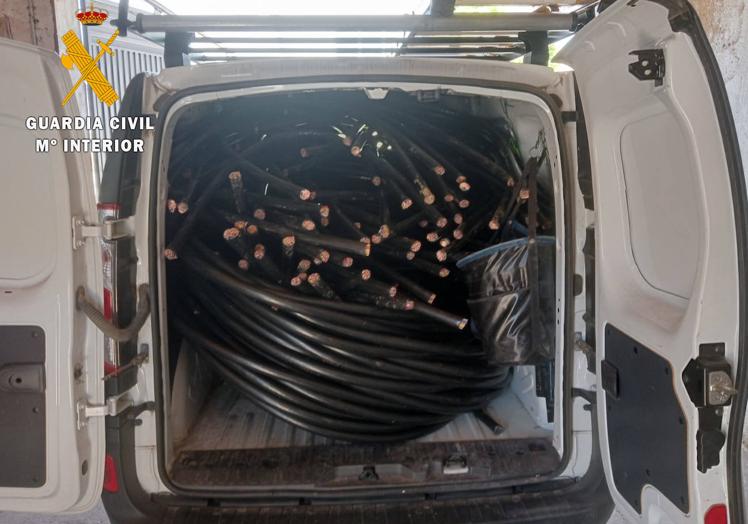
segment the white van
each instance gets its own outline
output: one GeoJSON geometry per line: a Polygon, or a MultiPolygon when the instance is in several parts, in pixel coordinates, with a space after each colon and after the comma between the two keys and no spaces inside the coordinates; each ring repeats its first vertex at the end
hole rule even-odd
{"type": "Polygon", "coordinates": [[[76,115],[72,104],[61,108],[69,77],[55,54],[1,39],[0,144],[4,161],[0,207],[0,511],[85,512],[101,497],[112,522],[407,522],[411,523],[600,522],[689,523],[746,523],[741,476],[741,437],[747,397],[748,197],[731,113],[716,62],[694,10],[683,0],[619,0],[578,31],[555,59],[574,69],[566,73],[535,65],[481,60],[397,57],[393,58],[267,59],[169,68],[156,76],[136,76],[123,96],[121,116],[151,116],[156,129],[121,131],[114,138],[143,139],[144,152],[109,153],[97,203],[89,156],[80,153],[34,152],[37,137],[61,141],[75,136],[75,130],[27,130],[27,117],[76,115]],[[165,259],[169,162],[178,132],[200,124],[199,115],[212,111],[232,111],[259,99],[269,107],[290,95],[302,103],[322,93],[334,100],[337,92],[382,101],[398,96],[423,101],[437,96],[470,99],[469,111],[503,108],[517,131],[523,157],[528,158],[540,132],[545,138],[548,162],[540,176],[552,196],[545,204],[555,223],[555,346],[544,377],[531,364],[516,367],[508,390],[494,401],[504,432],[490,431],[467,415],[418,440],[380,445],[358,444],[322,438],[266,414],[214,376],[199,355],[170,330],[170,262],[165,259]]]}

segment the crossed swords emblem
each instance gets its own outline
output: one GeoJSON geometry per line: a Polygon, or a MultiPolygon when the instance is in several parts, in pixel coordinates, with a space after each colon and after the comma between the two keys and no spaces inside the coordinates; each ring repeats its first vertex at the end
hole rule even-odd
{"type": "Polygon", "coordinates": [[[91,57],[74,31],[70,30],[61,38],[68,53],[61,56],[61,62],[65,68],[70,69],[77,67],[81,75],[62,101],[62,106],[66,105],[83,82],[87,81],[99,100],[110,107],[119,97],[98,66],[99,61],[106,52],[111,56],[115,53],[110,47],[119,34],[119,29],[113,33],[106,43],[97,39],[100,49],[96,57],[91,57]]]}

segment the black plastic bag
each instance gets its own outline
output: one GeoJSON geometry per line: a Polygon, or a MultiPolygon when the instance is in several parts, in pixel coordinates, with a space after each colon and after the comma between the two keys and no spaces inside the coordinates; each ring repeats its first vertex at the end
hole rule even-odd
{"type": "Polygon", "coordinates": [[[539,308],[535,338],[531,333],[531,288],[528,276],[528,262],[529,244],[526,238],[508,241],[474,253],[460,260],[457,265],[462,269],[469,288],[468,303],[472,319],[471,325],[477,337],[481,339],[487,356],[493,363],[510,364],[535,364],[554,358],[555,308],[555,238],[540,235],[537,239],[539,308]]]}

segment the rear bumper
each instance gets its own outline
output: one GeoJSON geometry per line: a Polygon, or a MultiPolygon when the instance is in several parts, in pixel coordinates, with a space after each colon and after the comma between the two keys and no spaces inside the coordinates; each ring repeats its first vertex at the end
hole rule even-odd
{"type": "Polygon", "coordinates": [[[259,502],[248,503],[238,500],[187,498],[151,494],[144,492],[138,481],[135,467],[134,422],[127,411],[117,417],[107,417],[107,454],[114,458],[119,489],[114,493],[104,492],[101,497],[112,524],[135,524],[158,523],[175,524],[187,522],[218,522],[232,524],[264,522],[268,524],[287,524],[295,522],[322,522],[329,524],[404,522],[411,524],[460,523],[483,524],[509,522],[514,524],[551,522],[563,524],[607,523],[613,508],[596,443],[587,475],[575,481],[554,481],[528,486],[522,489],[494,490],[456,498],[445,496],[420,497],[416,500],[403,493],[404,498],[353,504],[319,503],[311,504],[305,499],[290,501],[285,505],[266,506],[259,502]]]}

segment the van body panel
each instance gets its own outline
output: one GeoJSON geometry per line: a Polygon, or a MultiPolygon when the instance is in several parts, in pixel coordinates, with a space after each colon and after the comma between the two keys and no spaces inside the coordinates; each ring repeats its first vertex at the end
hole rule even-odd
{"type": "Polygon", "coordinates": [[[4,470],[0,494],[0,509],[42,512],[84,511],[95,504],[100,494],[104,468],[104,417],[79,419],[78,406],[100,405],[104,402],[103,373],[103,336],[76,307],[76,290],[81,286],[91,295],[101,295],[101,254],[98,240],[90,238],[73,247],[73,219],[92,225],[97,219],[90,157],[62,152],[62,141],[80,137],[74,131],[29,129],[28,117],[36,117],[37,126],[46,117],[77,116],[74,99],[64,108],[60,102],[70,88],[69,74],[54,53],[0,38],[0,60],[5,68],[0,83],[0,150],[5,163],[2,176],[4,188],[0,193],[0,240],[4,251],[0,265],[0,336],[3,344],[0,372],[6,382],[2,388],[3,449],[0,453],[0,465],[4,470]],[[37,139],[48,140],[49,152],[37,152],[37,139]]]}
{"type": "Polygon", "coordinates": [[[573,66],[587,123],[595,208],[590,224],[595,230],[595,316],[598,380],[598,414],[603,462],[611,491],[619,512],[632,522],[699,522],[712,505],[727,504],[735,522],[743,504],[730,488],[736,482],[727,473],[736,467],[733,448],[722,449],[725,437],[743,430],[731,425],[734,410],[745,410],[745,404],[701,405],[688,384],[694,380],[690,370],[709,351],[721,352],[720,361],[735,373],[746,365],[738,358],[745,343],[745,245],[744,184],[738,152],[732,145],[735,136],[721,82],[697,17],[685,1],[616,2],[576,35],[555,59],[573,66]],[[718,443],[716,449],[704,444],[706,436],[718,443]],[[621,409],[631,413],[627,420],[620,419],[621,409]]]}

